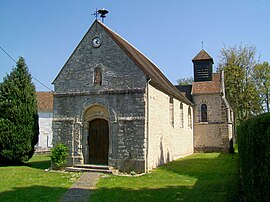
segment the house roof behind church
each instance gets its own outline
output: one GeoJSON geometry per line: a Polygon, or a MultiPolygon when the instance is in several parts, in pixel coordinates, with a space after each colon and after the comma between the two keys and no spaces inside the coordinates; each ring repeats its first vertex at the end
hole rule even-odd
{"type": "Polygon", "coordinates": [[[213,73],[212,77],[212,81],[194,82],[192,84],[192,94],[203,94],[214,93],[218,93],[222,92],[221,79],[221,74],[219,73],[213,73]]]}
{"type": "Polygon", "coordinates": [[[175,87],[188,99],[192,102],[192,97],[191,93],[192,89],[192,85],[191,84],[189,85],[176,85],[175,87]]]}
{"type": "Polygon", "coordinates": [[[37,97],[38,111],[39,112],[52,112],[53,110],[53,92],[36,92],[37,97]]]}
{"type": "Polygon", "coordinates": [[[211,60],[212,62],[212,64],[213,62],[214,64],[213,59],[203,48],[192,60],[192,61],[207,60],[211,60]]]}
{"type": "Polygon", "coordinates": [[[95,21],[101,26],[122,49],[141,69],[145,74],[151,78],[150,83],[159,89],[172,96],[188,104],[192,105],[192,103],[178,91],[174,85],[169,81],[159,69],[159,68],[137,49],[124,39],[109,28],[99,21],[95,21]]]}

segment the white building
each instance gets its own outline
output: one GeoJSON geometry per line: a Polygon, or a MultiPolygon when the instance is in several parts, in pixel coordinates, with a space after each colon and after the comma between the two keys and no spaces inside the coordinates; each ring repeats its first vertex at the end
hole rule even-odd
{"type": "Polygon", "coordinates": [[[39,140],[37,146],[38,149],[47,149],[52,147],[52,129],[53,109],[53,93],[51,92],[37,92],[38,109],[39,121],[39,140]]]}

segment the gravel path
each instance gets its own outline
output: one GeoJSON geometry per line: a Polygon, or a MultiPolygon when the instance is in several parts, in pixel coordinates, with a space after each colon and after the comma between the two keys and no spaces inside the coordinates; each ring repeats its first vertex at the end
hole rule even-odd
{"type": "Polygon", "coordinates": [[[90,196],[92,189],[94,189],[97,182],[101,175],[102,174],[98,173],[84,172],[81,176],[74,184],[63,196],[59,201],[62,202],[85,202],[89,201],[90,196]]]}

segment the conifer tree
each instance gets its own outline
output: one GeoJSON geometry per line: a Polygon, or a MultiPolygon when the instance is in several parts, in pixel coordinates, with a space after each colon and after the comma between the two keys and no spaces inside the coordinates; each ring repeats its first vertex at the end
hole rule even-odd
{"type": "Polygon", "coordinates": [[[0,83],[0,164],[19,164],[29,160],[32,156],[34,152],[34,146],[38,141],[39,129],[38,122],[37,105],[35,87],[31,80],[31,76],[25,63],[24,59],[20,57],[15,68],[11,72],[11,73],[4,78],[2,83],[0,83]]]}

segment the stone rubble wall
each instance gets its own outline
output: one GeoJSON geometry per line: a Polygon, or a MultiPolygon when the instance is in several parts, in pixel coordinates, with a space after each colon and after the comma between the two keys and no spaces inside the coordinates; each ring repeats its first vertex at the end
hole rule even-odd
{"type": "Polygon", "coordinates": [[[77,163],[87,163],[88,156],[88,132],[89,122],[84,122],[84,113],[90,106],[97,105],[105,106],[109,111],[110,116],[109,121],[109,165],[124,170],[128,167],[129,161],[133,164],[135,159],[137,167],[138,165],[137,171],[144,172],[145,142],[145,135],[144,130],[145,126],[144,113],[145,115],[144,106],[144,93],[136,93],[134,94],[122,94],[98,95],[70,97],[58,97],[56,96],[54,100],[58,108],[57,110],[59,114],[55,114],[54,125],[53,123],[54,137],[54,142],[61,142],[67,144],[70,149],[70,154],[71,158],[68,163],[71,165],[77,163]],[[69,106],[67,110],[66,106],[69,106]]]}
{"type": "Polygon", "coordinates": [[[229,118],[228,111],[226,104],[225,104],[221,94],[205,94],[203,95],[194,95],[193,98],[195,104],[194,113],[194,148],[195,152],[199,152],[206,151],[204,152],[219,151],[229,151],[229,142],[232,135],[232,123],[229,123],[228,116],[229,118]],[[201,104],[207,104],[207,122],[201,122],[201,104]]]}

